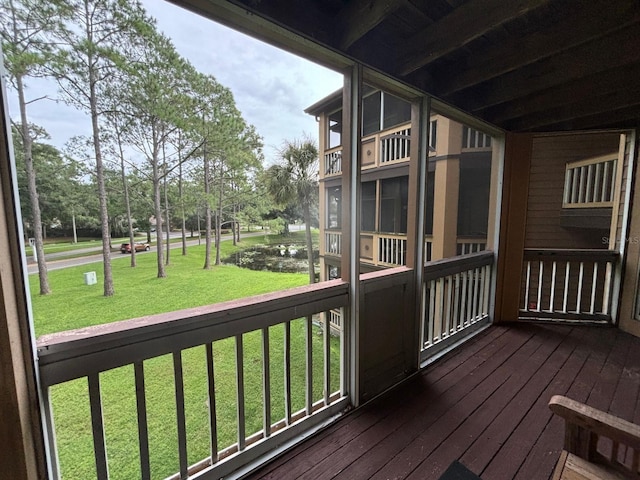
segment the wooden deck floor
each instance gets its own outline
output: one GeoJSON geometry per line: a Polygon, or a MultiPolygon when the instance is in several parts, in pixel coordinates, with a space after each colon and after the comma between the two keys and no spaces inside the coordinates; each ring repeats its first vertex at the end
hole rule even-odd
{"type": "Polygon", "coordinates": [[[435,479],[456,459],[485,480],[531,479],[549,479],[563,443],[563,423],[548,412],[547,403],[552,395],[560,393],[640,424],[640,340],[613,328],[522,325],[492,327],[394,391],[353,412],[252,475],[251,479],[435,479]]]}

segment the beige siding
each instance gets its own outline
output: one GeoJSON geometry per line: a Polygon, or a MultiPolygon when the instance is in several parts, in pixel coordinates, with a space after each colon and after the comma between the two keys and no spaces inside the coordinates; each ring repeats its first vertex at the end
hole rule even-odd
{"type": "Polygon", "coordinates": [[[565,169],[567,163],[619,151],[619,134],[590,134],[536,137],[533,141],[528,199],[525,241],[525,248],[606,248],[602,238],[608,236],[609,232],[595,229],[568,228],[560,225],[560,218],[562,209],[565,169]]]}

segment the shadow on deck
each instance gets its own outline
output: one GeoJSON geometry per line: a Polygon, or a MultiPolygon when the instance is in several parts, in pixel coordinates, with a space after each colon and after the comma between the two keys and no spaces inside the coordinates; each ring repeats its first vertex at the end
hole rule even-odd
{"type": "Polygon", "coordinates": [[[353,412],[252,475],[251,479],[437,479],[453,460],[458,460],[485,480],[530,479],[549,479],[562,448],[564,425],[560,419],[552,417],[547,404],[553,394],[562,394],[640,424],[640,406],[637,401],[640,387],[640,340],[613,328],[582,327],[518,324],[492,327],[422,372],[400,387],[353,412]]]}

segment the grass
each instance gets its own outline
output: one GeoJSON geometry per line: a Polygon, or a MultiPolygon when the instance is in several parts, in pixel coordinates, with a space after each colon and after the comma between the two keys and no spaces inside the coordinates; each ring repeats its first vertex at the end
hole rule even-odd
{"type": "MultiPolygon", "coordinates": [[[[37,296],[37,279],[32,286],[32,294],[36,333],[41,334],[196,306],[302,285],[307,282],[307,275],[257,272],[232,266],[217,266],[208,271],[203,270],[204,246],[196,246],[184,257],[174,250],[165,280],[156,278],[155,254],[139,255],[137,268],[130,268],[127,256],[114,258],[113,267],[116,296],[104,299],[101,284],[89,286],[83,284],[83,273],[93,268],[101,279],[101,264],[50,271],[53,295],[37,296]]],[[[134,377],[132,365],[101,373],[101,383],[110,479],[140,478],[134,377]]],[[[86,378],[51,387],[51,394],[62,479],[95,478],[95,470],[86,378]]],[[[172,356],[164,356],[144,361],[152,478],[165,478],[178,470],[176,413],[172,356]]],[[[210,442],[208,425],[207,380],[204,345],[182,351],[186,413],[188,459],[190,464],[209,456],[210,442]]],[[[233,339],[225,339],[214,343],[218,444],[220,449],[237,442],[235,348],[233,339]]],[[[247,435],[262,430],[262,360],[260,331],[243,334],[244,352],[245,403],[247,435]]],[[[270,326],[270,356],[272,418],[275,422],[284,416],[283,325],[270,326]]],[[[305,320],[299,319],[291,322],[292,404],[294,411],[303,409],[305,400],[305,320]]],[[[322,334],[313,326],[313,398],[318,401],[323,395],[322,372],[322,334]]],[[[237,248],[241,248],[260,243],[290,243],[302,239],[305,232],[297,232],[291,237],[247,237],[237,248]]],[[[331,384],[334,391],[339,387],[339,340],[331,339],[331,384]]],[[[234,246],[229,241],[222,243],[223,256],[232,253],[234,246]]]]}

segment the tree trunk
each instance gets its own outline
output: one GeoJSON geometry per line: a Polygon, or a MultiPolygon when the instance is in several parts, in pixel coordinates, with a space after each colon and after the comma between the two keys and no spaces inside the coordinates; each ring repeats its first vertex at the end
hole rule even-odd
{"type": "Polygon", "coordinates": [[[313,254],[313,248],[311,232],[311,227],[310,206],[306,201],[303,206],[303,213],[305,221],[305,227],[306,241],[308,261],[308,265],[310,284],[315,283],[315,272],[313,254]]]}
{"type": "Polygon", "coordinates": [[[209,270],[211,265],[211,210],[209,194],[210,192],[210,167],[208,159],[206,157],[206,144],[205,142],[204,165],[204,180],[205,202],[205,262],[203,268],[209,270]]]}
{"type": "MultiPolygon", "coordinates": [[[[154,214],[156,220],[157,260],[157,278],[166,278],[164,262],[164,258],[162,234],[162,230],[163,224],[161,199],[158,151],[158,143],[156,139],[154,139],[153,152],[153,181],[154,214]]],[[[154,137],[155,135],[155,128],[154,130],[154,137]]]]}
{"type": "Polygon", "coordinates": [[[114,122],[114,126],[116,133],[120,159],[121,176],[127,219],[129,238],[131,249],[130,267],[136,267],[136,257],[134,233],[131,212],[130,200],[126,175],[125,163],[120,132],[117,122],[114,122]]]}
{"type": "MultiPolygon", "coordinates": [[[[96,87],[96,74],[95,70],[92,49],[87,54],[87,65],[89,65],[89,94],[90,112],[92,127],[93,143],[95,155],[96,167],[96,176],[98,187],[98,196],[101,221],[102,239],[102,248],[104,271],[104,296],[108,297],[113,296],[115,292],[114,288],[110,258],[110,248],[108,206],[101,149],[100,132],[98,120],[97,96],[96,87]]],[[[92,33],[87,23],[86,38],[89,44],[93,43],[92,33]]],[[[91,13],[89,10],[89,1],[85,0],[84,4],[85,8],[85,18],[91,18],[91,13]]]]}
{"type": "MultiPolygon", "coordinates": [[[[168,195],[167,191],[168,189],[167,182],[166,163],[164,163],[164,171],[165,169],[164,178],[164,198],[165,214],[166,236],[166,257],[165,266],[170,264],[170,214],[169,208],[168,195]]],[[[163,148],[163,157],[164,155],[164,146],[163,148]]]]}
{"type": "Polygon", "coordinates": [[[216,237],[216,254],[215,265],[221,265],[220,251],[221,245],[220,246],[221,238],[222,214],[223,188],[222,164],[220,167],[220,177],[218,197],[218,201],[216,217],[216,229],[215,233],[216,237]]]}
{"type": "MultiPolygon", "coordinates": [[[[179,158],[179,180],[178,184],[179,194],[179,198],[181,209],[181,227],[182,249],[182,255],[185,256],[187,255],[186,230],[186,224],[184,203],[183,194],[183,187],[182,180],[183,182],[182,171],[182,160],[183,159],[179,158]]],[[[191,231],[191,235],[193,238],[193,231],[191,231]]]]}
{"type": "Polygon", "coordinates": [[[16,80],[19,99],[19,104],[21,119],[21,129],[25,167],[27,177],[29,196],[32,212],[32,220],[35,240],[33,248],[35,249],[37,261],[40,290],[40,295],[46,295],[52,292],[48,280],[48,271],[44,251],[43,240],[44,240],[39,199],[36,182],[36,174],[33,163],[32,150],[32,140],[26,112],[26,101],[24,95],[24,88],[22,76],[16,76],[16,80]]]}

